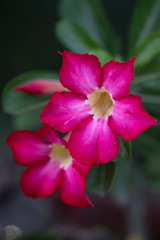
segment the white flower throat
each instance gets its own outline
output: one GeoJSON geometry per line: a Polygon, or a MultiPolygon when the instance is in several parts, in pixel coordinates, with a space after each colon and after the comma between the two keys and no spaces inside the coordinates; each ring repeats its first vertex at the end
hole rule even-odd
{"type": "Polygon", "coordinates": [[[89,99],[84,102],[92,107],[91,108],[90,114],[93,114],[95,119],[102,118],[107,119],[112,113],[114,104],[114,100],[113,100],[111,95],[103,88],[99,89],[97,89],[92,93],[87,96],[88,98],[89,99]]]}
{"type": "Polygon", "coordinates": [[[69,149],[67,149],[63,146],[59,144],[53,144],[51,148],[51,151],[50,156],[52,160],[60,163],[60,168],[67,169],[72,163],[72,159],[70,154],[68,150],[69,149]]]}

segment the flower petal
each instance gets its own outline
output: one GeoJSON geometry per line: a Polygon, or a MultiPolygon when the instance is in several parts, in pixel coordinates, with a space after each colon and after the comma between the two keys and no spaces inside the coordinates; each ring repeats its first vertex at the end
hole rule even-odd
{"type": "Polygon", "coordinates": [[[110,116],[109,120],[109,124],[116,133],[122,138],[127,141],[128,140],[132,140],[134,139],[147,129],[152,126],[156,126],[156,120],[149,115],[147,111],[146,112],[141,102],[141,97],[134,95],[128,95],[128,97],[126,97],[118,101],[115,101],[112,116],[110,116]]]}
{"type": "Polygon", "coordinates": [[[24,173],[22,176],[21,181],[21,187],[25,195],[29,197],[39,198],[43,197],[47,197],[54,193],[57,189],[59,185],[59,183],[61,171],[59,167],[59,164],[55,162],[50,160],[33,167],[29,167],[24,173]]]}
{"type": "Polygon", "coordinates": [[[85,178],[89,176],[88,175],[91,169],[91,166],[86,165],[81,163],[82,162],[79,162],[74,159],[73,158],[72,167],[74,168],[82,174],[85,178]]]}
{"type": "Polygon", "coordinates": [[[29,166],[29,165],[33,165],[42,161],[48,158],[50,150],[49,148],[50,144],[45,142],[41,140],[40,135],[39,137],[36,133],[26,130],[22,130],[18,131],[14,131],[7,139],[7,143],[11,148],[12,149],[13,157],[15,160],[17,162],[22,165],[29,166]]]}
{"type": "Polygon", "coordinates": [[[96,120],[91,117],[85,121],[81,122],[73,131],[70,138],[69,143],[69,149],[71,153],[72,156],[78,161],[84,164],[88,165],[97,166],[99,162],[100,163],[106,163],[114,159],[117,155],[119,151],[119,148],[118,139],[116,135],[108,125],[107,120],[103,119],[100,119],[96,120]]]}
{"type": "Polygon", "coordinates": [[[50,101],[45,107],[41,115],[41,121],[46,123],[53,127],[57,130],[61,132],[68,132],[72,130],[79,122],[83,120],[89,115],[90,107],[89,105],[85,103],[86,98],[82,96],[69,92],[63,92],[59,93],[56,93],[52,96],[50,101]]]}
{"type": "Polygon", "coordinates": [[[24,92],[28,94],[39,95],[53,94],[53,92],[66,91],[67,89],[63,87],[61,83],[57,81],[42,79],[38,79],[40,80],[35,80],[19,85],[15,87],[14,88],[15,91],[20,91],[24,92]]]}
{"type": "Polygon", "coordinates": [[[59,144],[64,146],[67,147],[67,142],[61,138],[59,136],[53,128],[46,124],[42,124],[44,125],[39,129],[38,130],[36,133],[40,136],[42,136],[40,137],[49,141],[49,142],[59,144]]]}
{"type": "Polygon", "coordinates": [[[93,55],[85,54],[80,54],[72,53],[67,51],[63,51],[62,55],[63,59],[63,63],[59,73],[60,80],[63,86],[76,93],[79,93],[85,95],[85,96],[91,93],[96,87],[100,87],[101,67],[101,65],[97,57],[93,55]]]}
{"type": "Polygon", "coordinates": [[[110,93],[111,93],[114,99],[118,99],[122,97],[127,95],[129,93],[129,89],[130,83],[134,78],[134,65],[135,57],[124,63],[114,62],[116,61],[112,60],[104,65],[102,71],[102,87],[103,87],[110,93]]]}
{"type": "Polygon", "coordinates": [[[92,206],[92,204],[88,198],[85,193],[86,185],[86,181],[84,177],[78,171],[72,167],[70,167],[65,171],[63,171],[63,173],[61,177],[60,187],[59,191],[60,197],[64,203],[65,203],[72,206],[83,207],[88,207],[92,206]]]}

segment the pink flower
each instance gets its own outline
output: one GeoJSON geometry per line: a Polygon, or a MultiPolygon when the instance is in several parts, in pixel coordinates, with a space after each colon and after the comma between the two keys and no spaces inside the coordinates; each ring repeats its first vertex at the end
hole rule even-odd
{"type": "Polygon", "coordinates": [[[87,197],[85,193],[86,185],[86,181],[85,179],[88,175],[90,168],[87,166],[80,163],[73,159],[68,150],[68,143],[59,137],[54,130],[50,127],[44,124],[36,133],[27,130],[15,131],[7,138],[7,144],[11,147],[15,161],[21,165],[29,167],[22,176],[20,184],[23,191],[26,196],[38,198],[43,197],[47,197],[51,195],[59,188],[59,195],[63,202],[69,205],[81,207],[88,207],[92,206],[92,204],[87,197]]]}
{"type": "Polygon", "coordinates": [[[28,94],[39,95],[43,95],[52,94],[53,92],[57,92],[66,90],[67,91],[59,82],[55,81],[48,80],[44,79],[38,79],[40,80],[35,80],[19,85],[15,87],[14,88],[15,91],[19,91],[24,92],[28,94]]]}
{"type": "Polygon", "coordinates": [[[129,93],[129,86],[134,77],[134,65],[135,57],[124,63],[120,63],[113,60],[107,63],[101,68],[101,65],[97,57],[93,55],[83,54],[77,54],[66,51],[64,51],[62,55],[63,59],[63,64],[59,74],[60,80],[63,86],[69,89],[72,92],[62,92],[53,94],[49,102],[44,109],[41,115],[41,121],[50,125],[59,131],[64,132],[68,132],[72,131],[69,142],[69,149],[73,157],[80,162],[97,166],[100,163],[106,163],[114,159],[117,155],[119,151],[119,147],[117,135],[118,135],[125,140],[132,140],[139,136],[145,130],[152,126],[156,126],[156,120],[150,116],[141,103],[141,97],[129,93]]]}

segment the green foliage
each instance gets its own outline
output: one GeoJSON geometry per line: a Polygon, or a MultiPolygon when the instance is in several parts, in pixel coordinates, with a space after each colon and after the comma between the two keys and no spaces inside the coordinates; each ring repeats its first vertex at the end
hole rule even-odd
{"type": "Polygon", "coordinates": [[[112,190],[111,188],[111,193],[116,202],[117,202],[120,204],[125,205],[129,202],[132,190],[133,184],[133,169],[132,162],[126,162],[128,161],[124,162],[117,163],[117,168],[114,182],[113,183],[112,190]]]}
{"type": "Polygon", "coordinates": [[[91,170],[87,179],[87,188],[88,190],[101,196],[105,196],[108,191],[110,188],[112,184],[114,178],[116,166],[116,163],[112,162],[110,162],[106,164],[100,164],[98,168],[94,167],[91,170]]]}
{"type": "Polygon", "coordinates": [[[154,34],[152,35],[151,35],[140,45],[133,51],[132,56],[136,56],[135,68],[141,68],[150,62],[160,51],[160,34],[154,34]]]}
{"type": "Polygon", "coordinates": [[[160,117],[159,104],[160,106],[160,82],[159,78],[160,76],[160,72],[156,72],[154,73],[142,75],[136,79],[135,80],[134,84],[132,86],[132,90],[134,93],[138,93],[142,98],[143,103],[146,109],[147,110],[155,117],[159,119],[160,117]]]}
{"type": "Polygon", "coordinates": [[[37,129],[36,130],[42,126],[42,123],[40,121],[40,115],[43,109],[44,108],[40,108],[40,109],[30,112],[24,113],[25,114],[14,115],[12,116],[12,120],[13,126],[15,130],[21,130],[26,129],[33,130],[37,129]]]}
{"type": "Polygon", "coordinates": [[[142,44],[150,35],[150,34],[160,32],[160,0],[153,0],[149,1],[143,0],[139,0],[136,6],[135,11],[133,15],[132,22],[130,28],[129,40],[130,46],[130,51],[131,51],[136,47],[142,44]]]}
{"type": "Polygon", "coordinates": [[[74,22],[70,20],[66,19],[62,20],[57,24],[55,31],[56,31],[56,34],[59,39],[64,45],[66,47],[70,50],[74,52],[81,53],[85,53],[89,51],[91,50],[89,49],[94,49],[99,47],[98,45],[88,34],[81,26],[74,22]],[[81,36],[81,38],[78,37],[81,36]]]}
{"type": "Polygon", "coordinates": [[[156,81],[153,80],[156,80],[160,78],[160,71],[158,72],[151,73],[147,74],[141,75],[140,76],[135,78],[135,80],[131,83],[134,84],[138,84],[138,86],[139,88],[139,84],[145,83],[146,84],[145,82],[148,81],[152,81],[152,83],[156,81]]]}
{"type": "Polygon", "coordinates": [[[91,49],[93,50],[89,51],[89,54],[92,54],[97,56],[101,64],[102,67],[105,63],[106,63],[113,59],[113,58],[117,61],[122,61],[122,58],[119,56],[113,57],[113,55],[111,55],[108,51],[100,49],[91,49]]]}
{"type": "Polygon", "coordinates": [[[151,188],[158,189],[160,188],[160,175],[159,177],[160,169],[160,160],[159,162],[160,151],[157,151],[157,148],[153,154],[153,151],[149,153],[147,157],[146,158],[146,163],[143,170],[143,173],[146,179],[146,181],[151,188]]]}
{"type": "Polygon", "coordinates": [[[11,80],[5,87],[3,93],[3,101],[2,103],[4,111],[7,113],[15,115],[22,114],[35,111],[39,109],[43,109],[43,108],[49,99],[49,96],[37,96],[20,92],[14,91],[14,87],[23,83],[30,82],[28,81],[39,79],[44,79],[57,80],[58,78],[57,74],[53,72],[30,72],[21,75],[11,80]]]}
{"type": "Polygon", "coordinates": [[[159,53],[156,57],[143,67],[143,68],[140,73],[147,74],[153,73],[157,74],[155,73],[160,72],[160,66],[159,68],[160,64],[160,55],[159,53]]]}
{"type": "MultiPolygon", "coordinates": [[[[98,47],[103,49],[107,49],[113,53],[117,47],[115,34],[114,34],[109,22],[104,13],[101,5],[99,0],[84,0],[80,1],[72,0],[62,0],[60,6],[59,11],[61,16],[64,20],[58,24],[56,29],[57,37],[72,51],[77,50],[76,43],[81,46],[83,41],[85,46],[86,44],[85,39],[90,39],[90,45],[86,45],[92,49],[94,44],[94,48],[98,47]]],[[[77,52],[82,52],[86,50],[80,48],[77,52]]]]}
{"type": "Polygon", "coordinates": [[[92,50],[88,53],[91,54],[96,55],[98,58],[102,66],[107,62],[113,59],[113,56],[108,52],[104,50],[100,49],[93,49],[95,50],[92,50]]]}
{"type": "Polygon", "coordinates": [[[131,160],[132,157],[131,154],[132,156],[131,151],[131,142],[130,141],[126,141],[120,138],[119,137],[120,149],[120,153],[123,159],[127,160],[131,160]]]}

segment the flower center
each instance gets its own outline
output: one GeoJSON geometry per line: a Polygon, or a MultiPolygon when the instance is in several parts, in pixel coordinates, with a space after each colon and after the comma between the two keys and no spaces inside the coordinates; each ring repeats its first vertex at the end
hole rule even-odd
{"type": "Polygon", "coordinates": [[[103,88],[99,89],[97,89],[92,93],[87,96],[88,98],[89,99],[85,102],[91,106],[91,110],[90,113],[93,114],[95,119],[102,118],[106,118],[111,115],[113,110],[114,100],[113,100],[111,95],[103,88]]]}
{"type": "Polygon", "coordinates": [[[50,156],[53,161],[56,161],[60,163],[60,168],[67,169],[72,163],[72,159],[70,154],[68,150],[69,149],[67,149],[63,146],[58,144],[54,144],[52,145],[52,149],[50,155],[50,156]]]}

